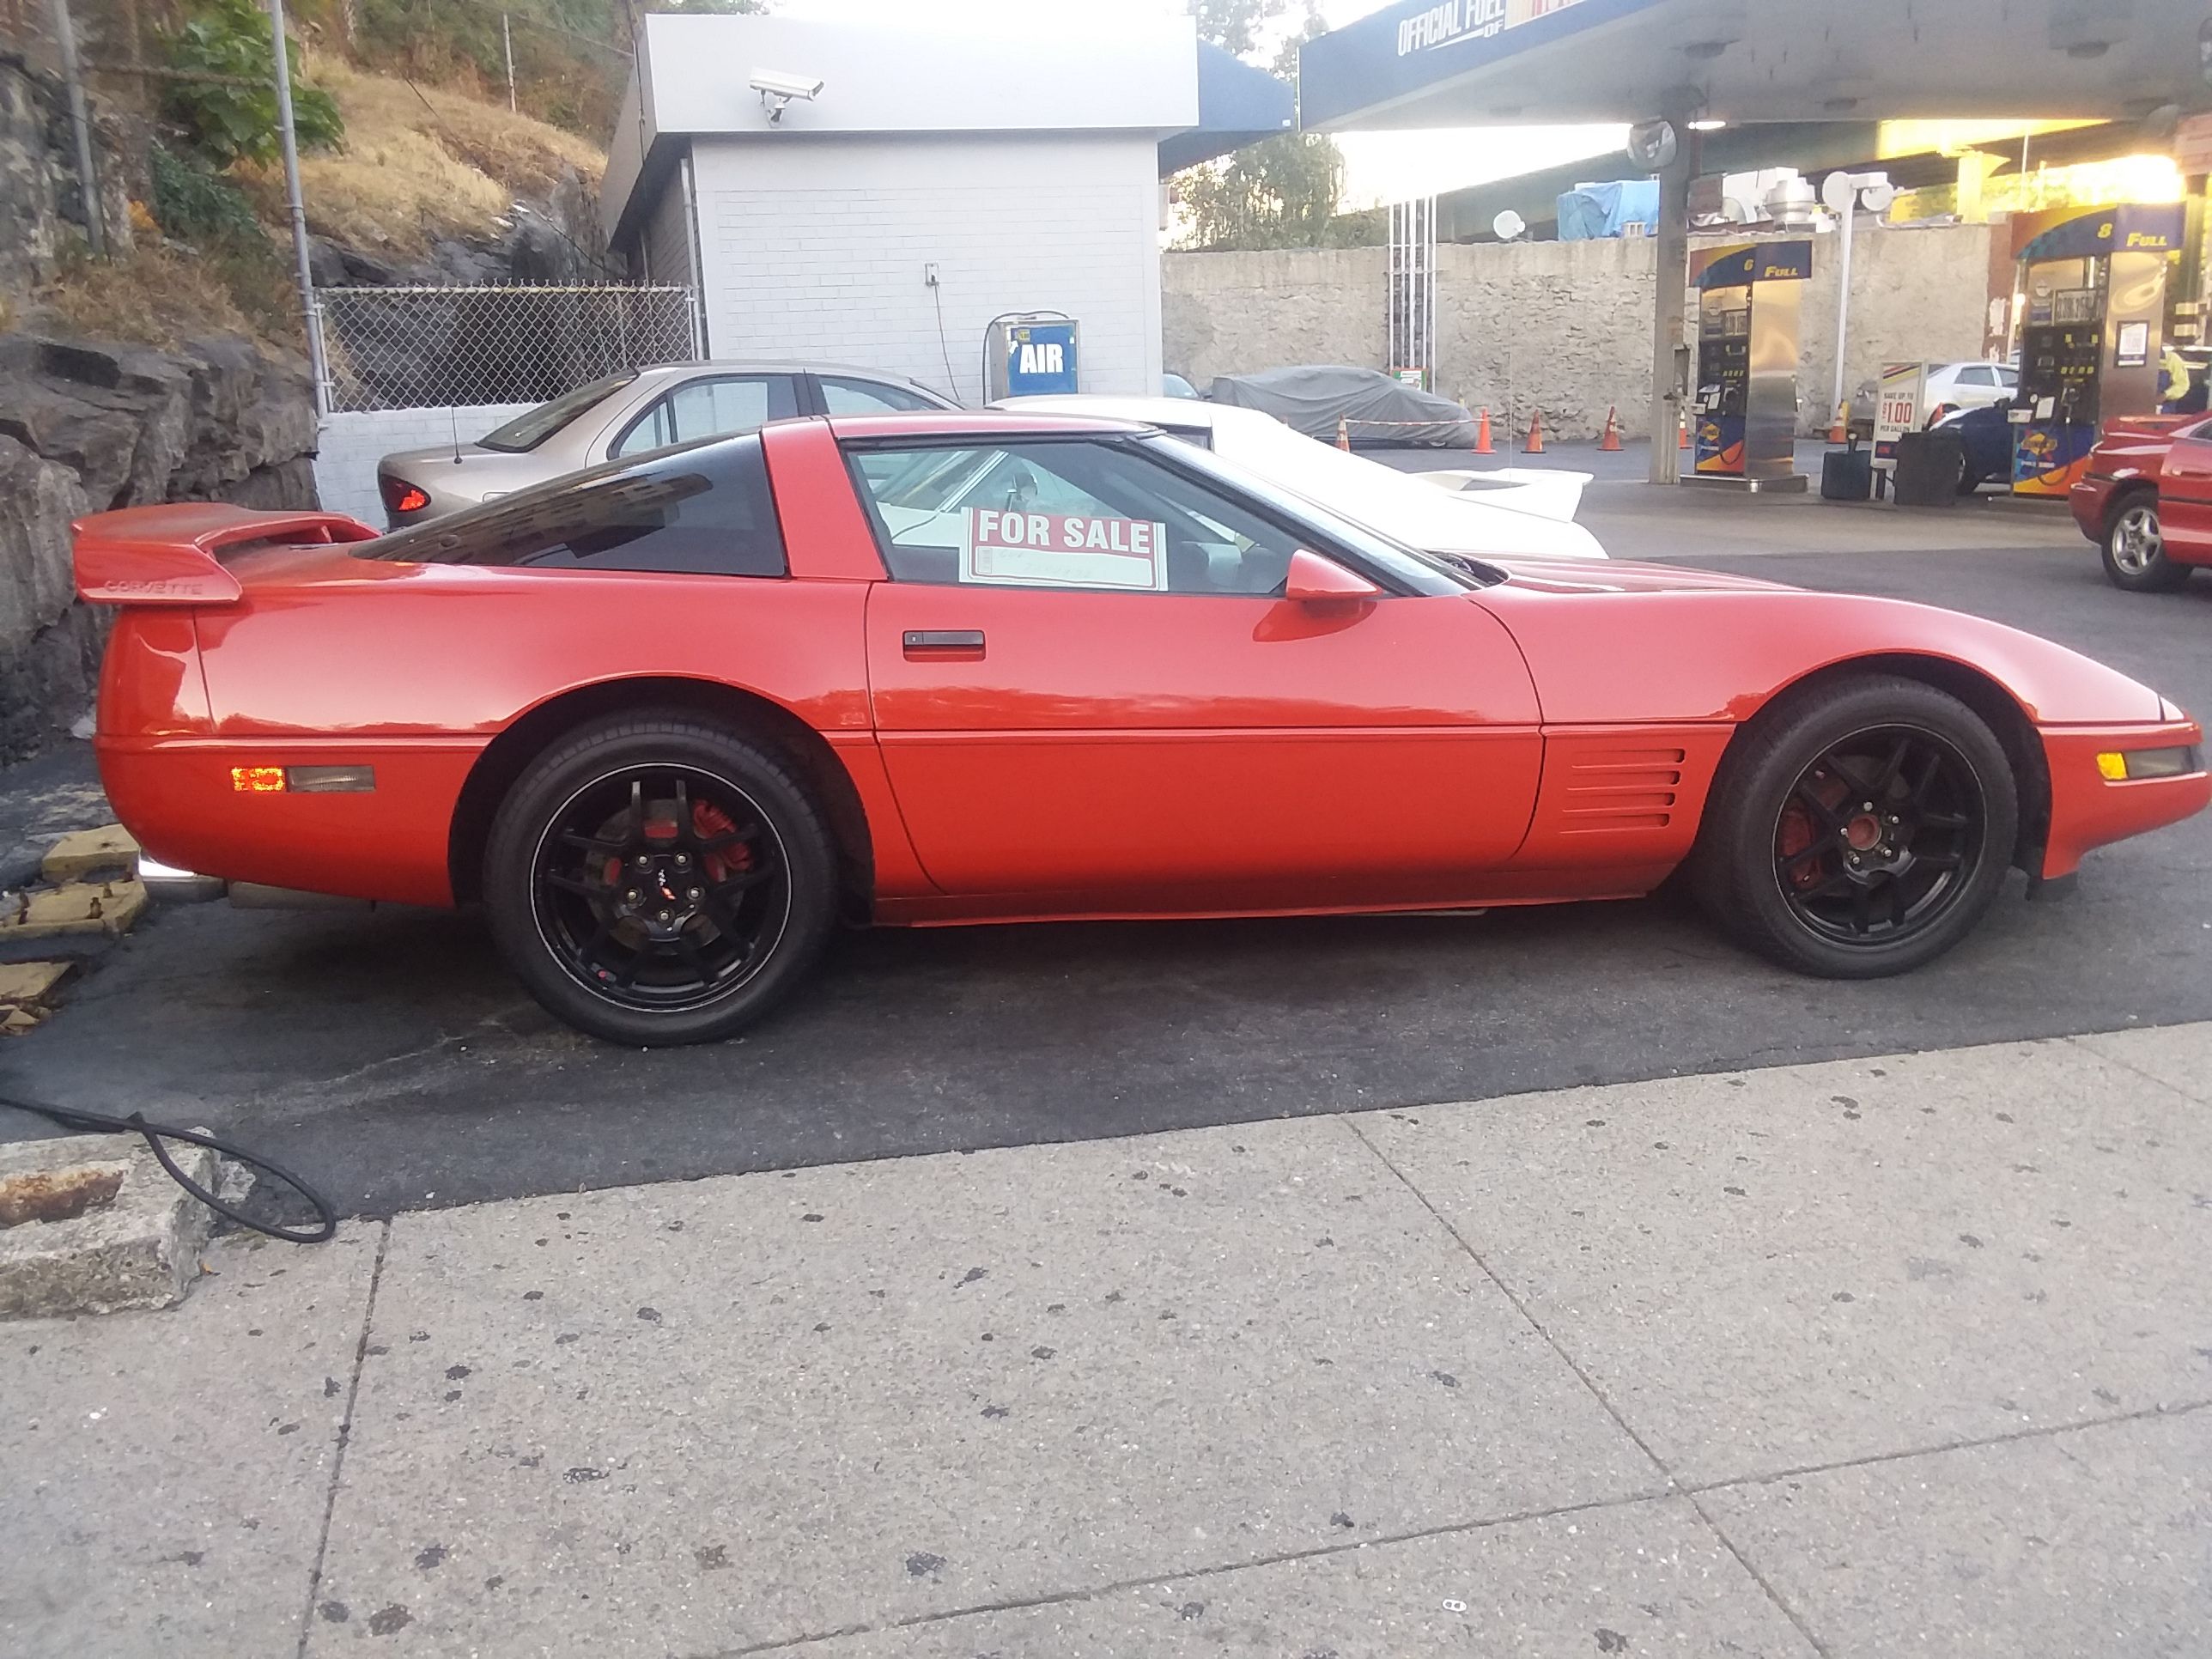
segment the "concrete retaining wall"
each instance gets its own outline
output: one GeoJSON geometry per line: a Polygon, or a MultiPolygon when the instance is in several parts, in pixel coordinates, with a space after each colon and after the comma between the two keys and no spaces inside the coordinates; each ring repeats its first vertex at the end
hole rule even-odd
{"type": "MultiPolygon", "coordinates": [[[[1438,249],[1438,390],[1520,430],[1538,407],[1552,435],[1586,439],[1600,433],[1608,406],[1616,407],[1627,436],[1646,433],[1656,249],[1648,239],[1601,241],[1448,246],[1438,249]]],[[[1165,365],[1204,388],[1215,375],[1303,362],[1340,362],[1386,368],[1383,249],[1212,253],[1176,252],[1162,256],[1165,365]]],[[[1882,362],[1920,357],[1935,362],[1980,356],[1987,310],[1991,227],[1971,225],[1899,231],[1863,219],[1856,240],[1848,385],[1875,378],[1882,362]]],[[[1824,430],[1831,412],[1839,242],[1821,236],[1803,302],[1800,383],[1802,431],[1824,430]]]]}

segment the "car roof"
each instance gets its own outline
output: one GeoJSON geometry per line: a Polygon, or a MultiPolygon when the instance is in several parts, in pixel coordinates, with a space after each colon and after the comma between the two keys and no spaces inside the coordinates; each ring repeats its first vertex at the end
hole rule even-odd
{"type": "Polygon", "coordinates": [[[641,366],[636,372],[639,378],[668,378],[708,372],[724,373],[805,373],[854,376],[896,385],[922,385],[908,376],[895,372],[856,365],[813,360],[761,358],[757,359],[719,359],[641,366]]]}
{"type": "Polygon", "coordinates": [[[1153,429],[1146,422],[1046,413],[1024,414],[1009,410],[926,411],[836,417],[826,422],[839,440],[919,436],[928,437],[978,436],[1002,442],[1023,435],[1106,435],[1137,434],[1153,429]]]}
{"type": "Polygon", "coordinates": [[[1074,393],[1071,394],[1040,394],[994,400],[988,407],[1017,416],[1048,414],[1139,422],[1164,427],[1209,428],[1217,423],[1218,406],[1195,400],[1165,397],[1074,393]]]}

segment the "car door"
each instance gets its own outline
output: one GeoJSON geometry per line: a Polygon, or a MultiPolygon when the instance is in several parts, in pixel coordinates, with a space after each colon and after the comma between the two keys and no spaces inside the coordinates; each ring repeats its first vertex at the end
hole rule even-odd
{"type": "Polygon", "coordinates": [[[2212,422],[2202,422],[2177,430],[2160,472],[2160,528],[2169,556],[2185,562],[2212,562],[2212,422]]]}
{"type": "Polygon", "coordinates": [[[872,713],[896,798],[923,868],[952,895],[1041,895],[1038,909],[1152,910],[1321,909],[1449,902],[1477,890],[1477,872],[1507,860],[1526,835],[1541,758],[1535,699],[1527,669],[1504,628],[1451,580],[1358,602],[1304,605],[1280,598],[1291,556],[1316,538],[1279,509],[1240,495],[1170,440],[920,441],[854,448],[852,465],[892,579],[872,590],[866,620],[872,713]]]}
{"type": "Polygon", "coordinates": [[[821,413],[836,416],[933,410],[955,407],[914,386],[848,375],[811,374],[820,402],[821,413]]]}
{"type": "Polygon", "coordinates": [[[795,376],[785,373],[704,374],[672,387],[617,428],[602,459],[615,459],[699,439],[751,432],[773,421],[795,418],[800,411],[795,376]]]}

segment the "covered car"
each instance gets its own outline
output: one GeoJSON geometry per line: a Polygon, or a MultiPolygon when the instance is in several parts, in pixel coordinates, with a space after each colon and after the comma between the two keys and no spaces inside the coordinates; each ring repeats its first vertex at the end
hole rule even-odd
{"type": "Polygon", "coordinates": [[[1471,447],[1474,437],[1474,418],[1464,406],[1436,394],[1405,384],[1376,370],[1346,366],[1304,366],[1215,377],[1208,395],[1214,403],[1265,411],[1307,436],[1334,441],[1341,422],[1355,444],[1471,447]]]}

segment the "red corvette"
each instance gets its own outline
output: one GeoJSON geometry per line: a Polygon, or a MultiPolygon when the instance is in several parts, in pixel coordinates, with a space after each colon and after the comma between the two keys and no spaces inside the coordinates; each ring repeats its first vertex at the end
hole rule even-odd
{"type": "Polygon", "coordinates": [[[1475,563],[1416,554],[1147,428],[1062,418],[941,415],[806,422],[621,461],[388,536],[341,516],[190,504],[99,514],[78,526],[76,580],[87,599],[122,607],[103,672],[97,750],[113,806],[155,858],[209,874],[319,892],[436,906],[480,899],[507,959],[550,1010],[591,1032],[638,1044],[714,1039],[755,1020],[805,974],[840,918],[887,924],[1437,909],[1643,896],[1682,866],[1720,923],[1784,963],[1819,975],[1872,977],[1926,963],[1969,931],[2016,864],[2037,884],[2071,875],[2087,849],[2187,817],[2212,798],[2198,725],[2144,686],[2053,644],[1990,623],[1905,604],[1658,567],[1475,563]]]}
{"type": "Polygon", "coordinates": [[[2194,568],[2212,564],[2212,418],[2199,415],[2133,417],[2112,421],[2092,451],[2085,476],[2070,488],[2069,501],[2077,526],[2101,549],[2106,574],[2115,585],[2130,591],[2170,591],[2187,581],[2194,568]]]}

